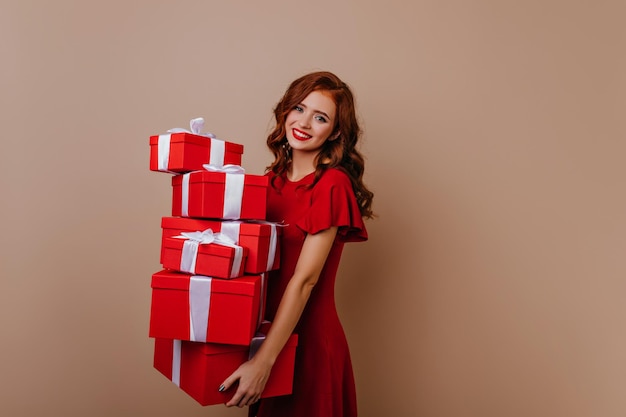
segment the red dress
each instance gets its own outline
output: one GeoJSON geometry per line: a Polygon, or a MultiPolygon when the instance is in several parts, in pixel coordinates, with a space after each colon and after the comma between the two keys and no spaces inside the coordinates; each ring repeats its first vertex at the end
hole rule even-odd
{"type": "Polygon", "coordinates": [[[314,234],[334,226],[338,226],[338,233],[317,283],[314,288],[295,330],[299,337],[299,343],[297,348],[293,391],[292,395],[262,399],[259,404],[258,417],[357,417],[355,384],[347,341],[337,313],[334,298],[335,279],[344,243],[350,241],[363,241],[367,239],[367,234],[349,178],[344,172],[337,169],[327,169],[313,188],[306,188],[313,182],[314,172],[295,183],[281,177],[275,179],[276,189],[270,186],[268,202],[268,220],[285,222],[281,244],[281,268],[268,278],[267,319],[271,321],[275,314],[286,286],[293,273],[307,233],[314,234]]]}

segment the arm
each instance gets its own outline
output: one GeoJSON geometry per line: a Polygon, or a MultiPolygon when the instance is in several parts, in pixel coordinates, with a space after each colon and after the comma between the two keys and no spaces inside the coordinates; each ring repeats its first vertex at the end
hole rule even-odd
{"type": "Polygon", "coordinates": [[[219,390],[226,390],[239,379],[239,385],[235,394],[226,406],[230,407],[235,405],[241,407],[252,404],[258,400],[264,388],[276,358],[281,351],[297,324],[309,298],[310,294],[320,275],[337,233],[337,227],[332,227],[313,235],[307,234],[293,275],[285,290],[273,322],[264,342],[251,360],[243,364],[230,376],[223,383],[219,390]]]}

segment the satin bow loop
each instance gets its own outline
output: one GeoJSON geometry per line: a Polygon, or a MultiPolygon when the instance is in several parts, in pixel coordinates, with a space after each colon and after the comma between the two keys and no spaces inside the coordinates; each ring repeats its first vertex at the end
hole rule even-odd
{"type": "Polygon", "coordinates": [[[236,245],[237,242],[230,237],[222,233],[214,232],[210,228],[203,231],[187,232],[182,232],[179,236],[175,236],[175,238],[187,239],[191,241],[197,242],[199,244],[208,244],[213,243],[225,245],[230,246],[236,245]]]}
{"type": "Polygon", "coordinates": [[[184,238],[202,244],[208,244],[213,242],[215,238],[212,229],[209,228],[203,231],[187,232],[183,232],[178,236],[174,236],[177,238],[184,238]]]}
{"type": "Polygon", "coordinates": [[[167,133],[188,133],[211,138],[216,139],[216,137],[213,133],[207,132],[203,133],[202,131],[204,127],[204,119],[202,117],[190,119],[190,130],[185,129],[181,128],[173,128],[168,130],[167,133]]]}
{"type": "Polygon", "coordinates": [[[221,166],[213,164],[203,164],[204,169],[210,172],[219,172],[229,174],[245,174],[245,170],[241,165],[228,164],[221,166]]]}

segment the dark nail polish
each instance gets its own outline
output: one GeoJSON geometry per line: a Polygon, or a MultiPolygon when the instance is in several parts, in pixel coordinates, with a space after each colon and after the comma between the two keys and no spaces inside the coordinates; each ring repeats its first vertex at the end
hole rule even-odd
{"type": "Polygon", "coordinates": [[[218,390],[220,392],[222,392],[226,389],[224,384],[220,385],[220,386],[218,390]]]}

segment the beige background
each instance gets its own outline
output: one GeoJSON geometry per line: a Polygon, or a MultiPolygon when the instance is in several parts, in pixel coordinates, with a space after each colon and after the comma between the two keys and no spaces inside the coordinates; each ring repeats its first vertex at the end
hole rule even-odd
{"type": "Polygon", "coordinates": [[[271,125],[271,110],[291,79],[318,68],[334,71],[354,88],[365,133],[362,150],[367,157],[367,182],[376,195],[377,220],[368,223],[371,241],[347,246],[337,289],[338,306],[353,353],[361,416],[487,417],[492,416],[609,417],[626,416],[626,339],[623,322],[626,311],[626,198],[624,187],[626,84],[624,2],[615,1],[315,1],[2,1],[0,8],[1,162],[1,276],[0,415],[9,416],[245,416],[244,410],[199,406],[152,368],[152,341],[147,337],[151,273],[158,271],[160,220],[170,209],[169,175],[148,171],[148,136],[186,125],[191,117],[204,116],[209,131],[245,145],[244,167],[259,174],[271,160],[263,142],[271,125]]]}

